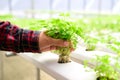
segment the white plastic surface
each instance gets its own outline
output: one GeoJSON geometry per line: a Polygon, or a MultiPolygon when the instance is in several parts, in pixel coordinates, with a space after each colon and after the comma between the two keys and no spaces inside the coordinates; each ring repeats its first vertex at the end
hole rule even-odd
{"type": "Polygon", "coordinates": [[[71,56],[76,62],[80,62],[86,60],[88,60],[89,61],[88,63],[95,65],[92,61],[91,63],[89,60],[93,59],[93,57],[94,59],[96,55],[101,56],[108,55],[114,57],[117,55],[110,53],[102,51],[82,51],[79,49],[78,49],[72,53],[71,56]]]}
{"type": "Polygon", "coordinates": [[[21,56],[29,60],[30,61],[38,67],[43,70],[47,73],[53,77],[57,80],[96,80],[96,76],[95,72],[90,72],[86,71],[86,70],[83,65],[77,63],[73,61],[69,63],[67,63],[61,64],[57,63],[58,57],[58,55],[50,53],[49,51],[48,53],[38,54],[28,53],[24,53],[18,54],[21,56]]]}

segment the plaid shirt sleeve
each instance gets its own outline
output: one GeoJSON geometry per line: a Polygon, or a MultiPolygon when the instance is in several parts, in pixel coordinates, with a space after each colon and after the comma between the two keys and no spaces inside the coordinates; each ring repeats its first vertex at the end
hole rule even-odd
{"type": "Polygon", "coordinates": [[[38,39],[38,35],[41,33],[37,31],[27,30],[21,29],[14,25],[11,25],[10,22],[5,21],[7,22],[2,21],[4,22],[1,21],[0,24],[0,50],[10,51],[17,52],[40,52],[39,50],[38,39]]]}

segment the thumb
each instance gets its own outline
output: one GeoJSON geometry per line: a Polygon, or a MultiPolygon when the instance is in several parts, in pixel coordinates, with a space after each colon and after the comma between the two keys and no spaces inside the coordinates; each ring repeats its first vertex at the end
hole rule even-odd
{"type": "Polygon", "coordinates": [[[58,46],[63,47],[69,46],[69,42],[67,41],[66,41],[59,39],[53,39],[53,42],[54,46],[58,46]]]}

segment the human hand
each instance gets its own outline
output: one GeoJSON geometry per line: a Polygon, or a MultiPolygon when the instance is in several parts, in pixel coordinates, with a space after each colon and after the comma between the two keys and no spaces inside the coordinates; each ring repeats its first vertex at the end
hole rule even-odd
{"type": "Polygon", "coordinates": [[[43,52],[52,50],[56,50],[58,46],[59,47],[66,47],[70,46],[71,47],[71,51],[75,50],[72,48],[72,46],[70,42],[59,39],[55,39],[50,37],[45,34],[45,32],[41,32],[39,36],[39,46],[40,52],[43,52]]]}

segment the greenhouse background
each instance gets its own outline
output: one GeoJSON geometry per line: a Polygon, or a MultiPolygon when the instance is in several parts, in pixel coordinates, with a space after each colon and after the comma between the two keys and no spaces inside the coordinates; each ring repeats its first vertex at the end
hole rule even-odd
{"type": "Polygon", "coordinates": [[[70,12],[87,13],[94,13],[103,14],[101,13],[108,14],[119,14],[120,12],[120,0],[1,0],[0,5],[0,9],[1,13],[9,13],[21,16],[21,15],[23,16],[24,14],[24,16],[29,14],[30,15],[40,17],[40,12],[52,12],[50,11],[59,12],[70,12]]]}
{"type": "MultiPolygon", "coordinates": [[[[45,55],[39,54],[30,53],[30,55],[25,54],[21,53],[19,54],[12,52],[4,51],[0,51],[0,80],[97,80],[98,76],[104,75],[113,79],[118,80],[120,79],[120,25],[120,0],[0,0],[0,20],[6,21],[10,21],[11,23],[16,25],[24,29],[36,30],[39,31],[44,30],[44,28],[49,28],[49,25],[54,27],[53,25],[61,24],[62,25],[67,25],[63,27],[74,25],[72,26],[74,29],[78,29],[78,33],[77,31],[75,32],[81,36],[77,38],[78,40],[77,48],[71,53],[70,57],[73,62],[69,64],[65,64],[61,67],[58,66],[57,62],[55,62],[51,58],[56,59],[55,55],[50,53],[50,56],[46,51],[45,55]],[[86,66],[87,66],[95,72],[94,67],[95,69],[97,65],[98,72],[103,70],[103,72],[97,74],[95,73],[88,74],[85,69],[86,68],[81,67],[81,65],[85,67],[86,66]],[[43,59],[43,60],[39,59],[39,57],[47,57],[52,62],[50,63],[43,59]],[[95,63],[91,61],[95,56],[97,59],[95,63]],[[49,23],[50,20],[54,22],[49,23]],[[63,24],[67,22],[67,23],[69,25],[63,24]],[[69,71],[69,67],[71,70],[72,72],[69,71]],[[83,73],[80,71],[82,69],[83,73]],[[72,75],[72,74],[76,74],[77,75],[72,75]],[[82,76],[78,75],[81,74],[82,76]]],[[[65,32],[67,33],[67,29],[65,32]]]]}

